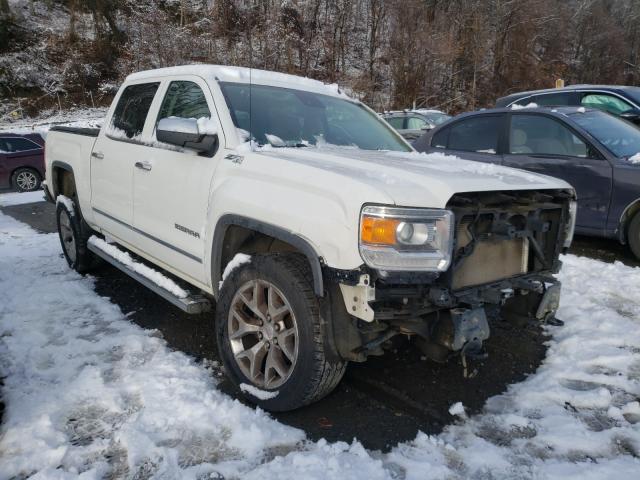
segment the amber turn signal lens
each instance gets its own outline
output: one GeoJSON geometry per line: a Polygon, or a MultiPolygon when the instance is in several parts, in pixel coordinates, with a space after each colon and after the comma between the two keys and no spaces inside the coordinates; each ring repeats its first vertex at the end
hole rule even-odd
{"type": "Polygon", "coordinates": [[[363,216],[361,227],[361,240],[363,244],[384,245],[396,245],[396,230],[400,222],[399,220],[386,218],[363,216]]]}

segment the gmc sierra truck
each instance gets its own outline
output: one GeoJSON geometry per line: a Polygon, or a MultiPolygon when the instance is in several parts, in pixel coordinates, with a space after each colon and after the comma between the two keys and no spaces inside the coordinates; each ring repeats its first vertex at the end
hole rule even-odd
{"type": "Polygon", "coordinates": [[[393,336],[405,335],[430,358],[441,362],[458,353],[464,359],[485,354],[481,345],[489,336],[491,322],[554,322],[561,287],[553,275],[562,266],[558,256],[572,241],[575,216],[575,192],[562,180],[509,168],[466,161],[451,156],[419,154],[377,114],[333,85],[279,73],[231,67],[198,65],[146,71],[130,75],[119,90],[100,129],[56,127],[48,135],[46,147],[46,195],[57,204],[57,220],[62,249],[70,267],[86,273],[99,257],[107,260],[189,313],[211,312],[220,354],[228,377],[248,399],[271,411],[292,410],[324,397],[339,383],[347,364],[381,354],[393,336]]]}

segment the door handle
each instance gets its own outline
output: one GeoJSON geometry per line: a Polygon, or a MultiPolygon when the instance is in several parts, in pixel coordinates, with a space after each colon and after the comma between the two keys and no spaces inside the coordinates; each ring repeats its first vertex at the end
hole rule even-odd
{"type": "Polygon", "coordinates": [[[146,162],[135,162],[135,167],[146,171],[150,171],[152,169],[152,165],[150,163],[146,162]]]}
{"type": "Polygon", "coordinates": [[[104,158],[104,154],[101,152],[95,152],[95,151],[91,153],[91,156],[97,159],[102,159],[104,158]]]}

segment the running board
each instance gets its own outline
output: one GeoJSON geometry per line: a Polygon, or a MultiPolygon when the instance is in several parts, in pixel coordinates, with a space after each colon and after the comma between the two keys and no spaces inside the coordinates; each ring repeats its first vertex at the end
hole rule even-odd
{"type": "Polygon", "coordinates": [[[209,299],[202,295],[188,292],[187,297],[183,298],[177,296],[129,267],[90,242],[88,242],[87,247],[91,252],[125,273],[143,285],[188,314],[198,314],[211,311],[212,305],[209,299]]]}

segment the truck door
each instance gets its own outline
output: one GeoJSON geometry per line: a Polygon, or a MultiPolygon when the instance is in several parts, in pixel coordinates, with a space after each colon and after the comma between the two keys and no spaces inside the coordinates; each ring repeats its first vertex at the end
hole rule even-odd
{"type": "Polygon", "coordinates": [[[141,138],[147,116],[160,82],[130,84],[122,92],[110,117],[98,136],[91,155],[91,203],[95,218],[99,225],[112,235],[129,242],[134,236],[133,225],[133,172],[135,162],[143,156],[148,148],[142,144],[141,138]]]}
{"type": "MultiPolygon", "coordinates": [[[[204,282],[205,228],[213,175],[222,152],[220,147],[212,157],[200,155],[194,151],[157,143],[155,129],[161,119],[169,117],[192,118],[213,118],[219,123],[212,96],[207,84],[197,76],[175,77],[163,87],[162,100],[151,114],[153,123],[150,129],[150,141],[153,146],[146,149],[134,168],[134,227],[145,234],[137,242],[146,252],[197,281],[204,282]]],[[[219,129],[218,145],[224,144],[219,129]]]]}
{"type": "Polygon", "coordinates": [[[504,158],[504,165],[544,174],[563,179],[575,188],[578,199],[577,226],[586,232],[591,231],[602,232],[606,225],[612,186],[612,167],[609,162],[601,157],[591,145],[571,130],[568,126],[556,119],[545,115],[527,113],[515,114],[511,115],[509,131],[509,146],[504,158]]]}

